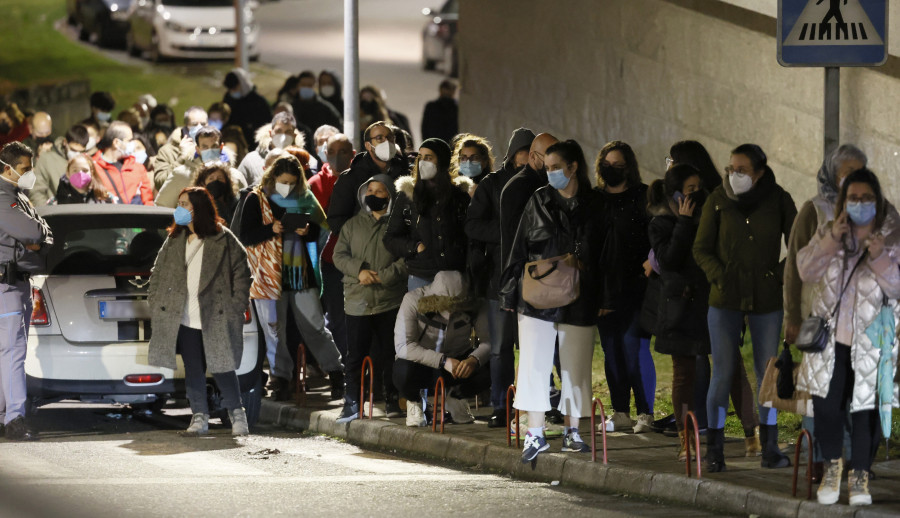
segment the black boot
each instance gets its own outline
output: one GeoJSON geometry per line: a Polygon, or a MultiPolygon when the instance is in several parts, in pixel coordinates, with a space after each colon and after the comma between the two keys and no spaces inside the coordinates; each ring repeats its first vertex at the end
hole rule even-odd
{"type": "Polygon", "coordinates": [[[331,391],[330,400],[340,400],[344,398],[344,375],[342,371],[334,371],[329,373],[329,377],[331,385],[331,391]]]}
{"type": "Polygon", "coordinates": [[[777,425],[760,425],[759,429],[760,433],[760,439],[763,449],[761,464],[762,467],[771,469],[782,468],[791,466],[790,459],[780,451],[778,444],[778,432],[777,425]]]}
{"type": "Polygon", "coordinates": [[[707,464],[706,468],[708,472],[721,472],[726,470],[724,455],[724,429],[718,429],[708,428],[707,433],[707,447],[706,460],[707,464]]]}

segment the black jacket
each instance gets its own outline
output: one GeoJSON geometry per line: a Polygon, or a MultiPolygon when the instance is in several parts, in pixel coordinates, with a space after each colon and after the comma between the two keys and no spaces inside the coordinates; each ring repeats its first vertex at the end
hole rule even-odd
{"type": "Polygon", "coordinates": [[[501,194],[506,184],[517,173],[511,162],[508,166],[485,176],[478,184],[468,210],[465,226],[466,233],[470,240],[470,273],[483,275],[487,281],[485,289],[487,293],[478,293],[479,296],[486,295],[489,299],[497,300],[503,266],[501,259],[501,215],[500,204],[501,194]],[[483,260],[481,266],[472,264],[473,251],[481,252],[483,260]]]}
{"type": "Polygon", "coordinates": [[[80,193],[73,187],[65,174],[60,179],[56,193],[56,200],[57,204],[101,203],[109,203],[112,201],[109,197],[105,200],[98,200],[94,194],[94,190],[90,190],[85,194],[80,193]]]}
{"type": "Polygon", "coordinates": [[[501,264],[505,269],[508,264],[508,257],[526,205],[536,190],[548,184],[546,173],[535,171],[528,163],[506,183],[501,192],[500,214],[501,238],[501,264]]]}
{"type": "MultiPolygon", "coordinates": [[[[317,93],[315,97],[309,100],[296,99],[293,103],[294,113],[298,123],[302,123],[312,130],[313,132],[321,126],[327,124],[341,129],[343,125],[341,114],[330,103],[326,101],[320,96],[317,93]]],[[[313,147],[316,145],[313,141],[313,147]]]]}
{"type": "Polygon", "coordinates": [[[223,103],[227,104],[231,108],[232,112],[227,124],[230,125],[238,125],[242,130],[245,138],[252,150],[255,139],[255,132],[262,126],[271,122],[273,115],[268,102],[259,94],[258,94],[255,88],[244,96],[238,99],[233,98],[227,92],[223,98],[223,103]]]}
{"type": "Polygon", "coordinates": [[[640,307],[646,290],[647,281],[642,264],[647,260],[650,249],[648,234],[649,216],[647,209],[647,185],[641,184],[620,193],[609,193],[604,190],[597,189],[604,201],[602,205],[605,214],[615,233],[613,256],[617,258],[620,268],[618,277],[622,287],[622,299],[618,301],[619,309],[626,311],[640,307]]]}
{"type": "Polygon", "coordinates": [[[425,107],[422,120],[422,139],[435,138],[439,138],[449,143],[458,132],[458,105],[456,99],[442,97],[435,100],[428,102],[425,107]]]}
{"type": "Polygon", "coordinates": [[[434,205],[424,213],[419,214],[414,199],[414,181],[412,177],[399,178],[395,183],[398,193],[396,206],[392,209],[384,239],[385,246],[395,257],[404,258],[410,275],[431,280],[438,271],[453,270],[464,272],[466,268],[467,240],[464,230],[466,214],[470,201],[468,191],[472,181],[462,176],[454,178],[454,185],[445,206],[434,205]],[[420,242],[425,245],[425,251],[417,254],[417,246],[420,242]]]}
{"type": "Polygon", "coordinates": [[[545,186],[536,191],[526,205],[506,266],[501,277],[500,304],[503,309],[515,309],[524,315],[542,320],[581,326],[592,326],[596,324],[597,314],[601,308],[615,308],[615,290],[611,288],[611,278],[617,274],[614,258],[608,254],[610,233],[608,233],[609,222],[602,209],[603,197],[596,191],[592,190],[571,200],[564,199],[555,188],[545,186]],[[532,307],[520,297],[521,282],[526,262],[559,256],[568,253],[576,253],[582,265],[580,273],[580,297],[566,307],[540,310],[532,307]]]}
{"type": "Polygon", "coordinates": [[[361,152],[354,157],[348,170],[341,173],[336,181],[330,201],[327,215],[329,227],[335,240],[345,222],[357,213],[360,207],[357,196],[359,187],[365,182],[377,174],[386,174],[395,180],[400,177],[409,174],[409,164],[405,156],[398,154],[389,162],[387,171],[382,172],[367,152],[361,152]]]}
{"type": "Polygon", "coordinates": [[[661,286],[655,331],[656,336],[655,347],[659,353],[677,355],[704,355],[710,353],[709,329],[707,323],[709,284],[703,271],[693,258],[692,249],[699,222],[699,213],[691,217],[677,215],[667,206],[651,206],[652,219],[649,226],[649,239],[660,269],[661,286]]]}

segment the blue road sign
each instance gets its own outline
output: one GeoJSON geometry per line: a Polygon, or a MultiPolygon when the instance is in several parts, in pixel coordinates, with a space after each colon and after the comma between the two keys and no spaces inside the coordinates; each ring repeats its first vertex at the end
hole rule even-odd
{"type": "Polygon", "coordinates": [[[829,67],[854,66],[876,66],[884,64],[888,56],[888,0],[779,0],[777,37],[778,45],[778,61],[783,66],[829,67]]]}

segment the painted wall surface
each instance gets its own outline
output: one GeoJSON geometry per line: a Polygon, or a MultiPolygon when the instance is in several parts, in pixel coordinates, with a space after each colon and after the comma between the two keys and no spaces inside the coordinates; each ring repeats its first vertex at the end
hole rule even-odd
{"type": "MultiPolygon", "coordinates": [[[[766,15],[762,2],[733,0],[722,15],[722,2],[711,0],[569,0],[554,2],[538,0],[462,0],[460,16],[460,128],[487,136],[495,145],[495,155],[502,157],[512,130],[521,126],[580,141],[591,164],[603,143],[615,139],[627,141],[635,148],[646,183],[663,174],[670,144],[683,139],[699,139],[709,150],[720,169],[727,164],[730,149],[744,142],[758,143],[766,152],[777,179],[800,203],[816,193],[815,175],[822,162],[824,70],[780,67],[776,60],[775,19],[766,15]]],[[[858,144],[870,156],[870,166],[883,179],[889,199],[900,201],[900,184],[896,172],[900,159],[900,82],[895,72],[845,67],[841,73],[841,141],[858,144]]]]}

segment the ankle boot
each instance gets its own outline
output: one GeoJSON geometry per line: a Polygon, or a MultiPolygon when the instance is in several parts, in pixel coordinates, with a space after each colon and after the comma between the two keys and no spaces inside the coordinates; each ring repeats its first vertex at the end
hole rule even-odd
{"type": "Polygon", "coordinates": [[[344,398],[344,375],[343,371],[334,371],[329,373],[329,377],[331,385],[331,392],[330,396],[331,400],[340,400],[344,398]]]}
{"type": "Polygon", "coordinates": [[[249,435],[249,427],[247,418],[243,408],[238,407],[237,409],[228,410],[229,415],[232,426],[232,436],[245,436],[249,435]]]}
{"type": "MultiPolygon", "coordinates": [[[[678,431],[679,443],[679,449],[676,458],[677,462],[684,462],[686,459],[686,444],[685,442],[686,438],[684,430],[678,431]]],[[[695,451],[694,454],[698,454],[695,451]]]]}
{"type": "Polygon", "coordinates": [[[756,457],[761,455],[762,449],[760,439],[756,428],[749,430],[745,430],[745,457],[756,457]],[[748,431],[753,435],[746,436],[748,431]]]}
{"type": "Polygon", "coordinates": [[[719,472],[726,471],[726,467],[724,457],[724,429],[707,428],[707,450],[706,459],[708,472],[719,472]]]}
{"type": "Polygon", "coordinates": [[[761,425],[759,429],[760,431],[760,441],[763,447],[763,452],[761,462],[762,467],[771,469],[782,468],[791,466],[790,459],[780,451],[778,444],[778,432],[777,425],[761,425]]]}
{"type": "Polygon", "coordinates": [[[184,431],[180,433],[182,436],[189,437],[195,437],[205,435],[208,433],[208,427],[209,415],[204,413],[195,413],[192,417],[189,427],[184,431]]]}

